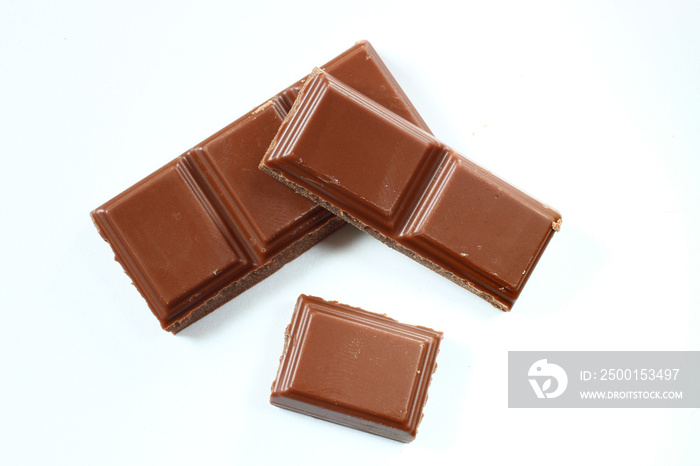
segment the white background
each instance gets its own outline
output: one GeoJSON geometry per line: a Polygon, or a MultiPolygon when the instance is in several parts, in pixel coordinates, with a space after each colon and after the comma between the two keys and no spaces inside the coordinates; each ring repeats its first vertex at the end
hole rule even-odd
{"type": "Polygon", "coordinates": [[[0,465],[387,464],[420,462],[434,464],[699,464],[700,409],[517,410],[507,408],[507,350],[699,350],[700,215],[700,5],[696,2],[406,2],[300,2],[62,1],[0,0],[0,465]],[[370,39],[437,137],[464,154],[562,213],[564,220],[512,312],[504,314],[443,278],[348,226],[268,279],[177,336],[164,332],[89,220],[90,211],[361,39],[370,39]],[[406,445],[272,407],[267,401],[295,301],[299,293],[316,294],[446,333],[417,439],[406,445]]]}

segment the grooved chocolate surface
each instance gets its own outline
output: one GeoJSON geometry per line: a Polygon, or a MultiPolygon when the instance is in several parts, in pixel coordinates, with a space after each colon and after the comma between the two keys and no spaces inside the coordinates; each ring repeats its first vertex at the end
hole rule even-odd
{"type": "Polygon", "coordinates": [[[279,371],[273,386],[270,400],[273,405],[404,442],[414,440],[427,398],[427,391],[434,371],[442,333],[429,329],[400,323],[383,315],[314,297],[302,295],[299,299],[290,325],[287,330],[284,354],[281,358],[279,371]]]}
{"type": "MultiPolygon", "coordinates": [[[[272,273],[345,223],[261,172],[258,165],[298,93],[303,80],[296,83],[92,212],[91,216],[103,238],[110,243],[115,255],[164,328],[176,333],[272,273]]],[[[426,128],[425,124],[370,44],[363,40],[327,64],[324,68],[368,96],[380,102],[392,111],[426,128]]]]}
{"type": "Polygon", "coordinates": [[[428,133],[386,109],[320,70],[315,70],[302,90],[260,165],[262,169],[333,212],[388,244],[481,296],[500,309],[511,309],[549,240],[562,223],[560,214],[513,187],[444,145],[428,133]]]}

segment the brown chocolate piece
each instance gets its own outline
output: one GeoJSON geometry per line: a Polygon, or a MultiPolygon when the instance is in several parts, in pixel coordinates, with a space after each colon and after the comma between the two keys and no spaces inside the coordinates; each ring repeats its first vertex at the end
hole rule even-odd
{"type": "Polygon", "coordinates": [[[262,161],[260,168],[336,214],[391,246],[477,294],[503,310],[510,310],[554,232],[558,230],[561,222],[560,214],[516,189],[439,142],[432,135],[394,114],[320,70],[316,70],[310,76],[262,161]]]}
{"type": "MultiPolygon", "coordinates": [[[[91,213],[93,220],[104,239],[110,243],[115,255],[164,328],[176,333],[271,274],[345,223],[261,172],[256,168],[302,85],[303,79],[193,148],[91,213]]],[[[363,40],[327,64],[325,70],[404,117],[426,128],[425,124],[370,44],[363,40]]]]}
{"type": "Polygon", "coordinates": [[[422,418],[422,411],[427,399],[427,391],[434,371],[442,333],[429,329],[400,323],[388,317],[338,303],[300,295],[291,323],[287,329],[285,347],[270,399],[273,405],[364,431],[404,442],[410,442],[415,438],[418,425],[422,418]]]}

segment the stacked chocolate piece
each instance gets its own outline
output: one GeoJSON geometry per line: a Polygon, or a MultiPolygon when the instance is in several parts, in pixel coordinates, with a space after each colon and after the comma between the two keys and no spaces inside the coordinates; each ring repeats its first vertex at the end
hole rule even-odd
{"type": "MultiPolygon", "coordinates": [[[[177,333],[282,267],[347,222],[477,294],[501,310],[510,310],[552,236],[561,225],[561,215],[479,167],[436,139],[371,45],[364,40],[92,212],[93,221],[165,330],[177,333]]],[[[424,401],[425,375],[403,378],[392,372],[406,396],[385,413],[366,397],[347,396],[341,400],[321,396],[308,386],[324,381],[305,378],[306,392],[294,389],[293,380],[272,395],[274,404],[403,441],[413,439],[424,401]]],[[[431,351],[417,351],[416,359],[399,365],[432,373],[441,333],[434,332],[418,337],[392,320],[353,316],[353,312],[328,311],[330,305],[304,296],[299,302],[294,318],[320,323],[324,314],[343,321],[337,343],[338,353],[323,364],[337,364],[339,358],[351,358],[345,340],[360,341],[367,330],[389,339],[387,345],[375,345],[373,351],[378,358],[393,344],[405,345],[427,337],[431,351]],[[309,299],[327,313],[309,312],[309,299]]],[[[359,362],[353,374],[346,374],[347,380],[372,371],[359,362]]],[[[281,370],[291,348],[296,348],[289,333],[281,370]]],[[[320,346],[325,354],[334,354],[325,343],[320,346]]]]}

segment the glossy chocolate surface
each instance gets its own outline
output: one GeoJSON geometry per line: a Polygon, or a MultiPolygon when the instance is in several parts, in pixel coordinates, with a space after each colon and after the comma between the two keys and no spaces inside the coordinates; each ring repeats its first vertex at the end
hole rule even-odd
{"type": "Polygon", "coordinates": [[[442,334],[430,329],[403,324],[387,317],[338,303],[302,295],[299,299],[290,325],[287,330],[285,347],[277,377],[272,387],[271,404],[357,429],[405,442],[414,440],[427,398],[427,390],[436,367],[436,359],[442,334]]]}
{"type": "Polygon", "coordinates": [[[432,135],[394,114],[320,70],[315,70],[285,120],[261,164],[262,169],[328,209],[397,249],[481,296],[500,309],[509,310],[516,300],[545,247],[562,222],[559,213],[528,196],[470,161],[435,139],[432,135]]]}
{"type": "MultiPolygon", "coordinates": [[[[291,106],[303,81],[296,83],[94,211],[91,215],[100,233],[111,245],[116,257],[165,329],[176,333],[280,268],[344,223],[322,208],[295,193],[258,170],[258,164],[291,106]]],[[[363,40],[324,66],[326,70],[410,120],[425,127],[421,118],[370,44],[363,40]]]]}

